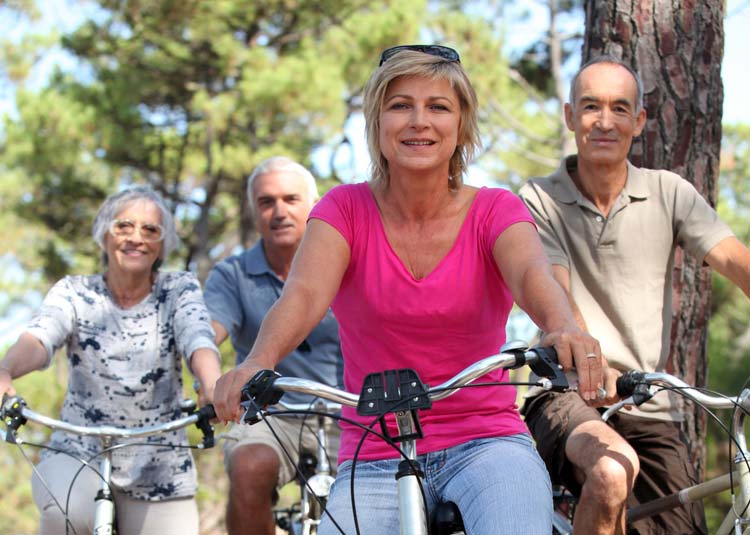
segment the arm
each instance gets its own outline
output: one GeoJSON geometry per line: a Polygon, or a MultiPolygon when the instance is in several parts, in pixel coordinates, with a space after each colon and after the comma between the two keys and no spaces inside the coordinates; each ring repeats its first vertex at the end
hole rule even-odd
{"type": "MultiPolygon", "coordinates": [[[[553,276],[564,290],[566,294],[568,301],[573,311],[576,322],[581,330],[588,332],[588,328],[584,318],[571,293],[570,288],[570,272],[566,267],[556,264],[552,264],[552,270],[553,276]]],[[[620,399],[617,394],[616,381],[621,374],[618,370],[609,367],[605,356],[602,355],[604,382],[604,387],[607,392],[606,398],[600,400],[596,405],[608,405],[614,403],[620,399]]]]}
{"type": "Polygon", "coordinates": [[[559,361],[565,370],[577,368],[579,376],[579,393],[585,401],[597,400],[597,390],[603,386],[602,361],[599,343],[578,325],[567,294],[555,278],[535,228],[530,223],[523,222],[512,225],[500,234],[493,247],[494,259],[516,302],[546,334],[542,343],[555,346],[559,361]],[[586,358],[593,353],[597,358],[586,358]]]}
{"type": "Polygon", "coordinates": [[[574,300],[570,292],[570,272],[565,266],[554,264],[556,265],[552,265],[552,275],[565,292],[569,303],[573,311],[576,323],[581,329],[588,332],[588,328],[580,310],[574,300]]]}
{"type": "Polygon", "coordinates": [[[198,348],[192,354],[190,360],[191,373],[196,377],[199,382],[199,405],[202,406],[213,402],[214,391],[216,382],[221,375],[221,364],[219,356],[212,348],[198,348]]]}
{"type": "Polygon", "coordinates": [[[8,350],[4,358],[0,363],[0,397],[6,394],[11,395],[15,395],[15,390],[12,384],[12,380],[28,373],[42,368],[46,365],[48,358],[47,351],[43,344],[35,337],[28,333],[23,333],[19,338],[8,350]]]}
{"type": "Polygon", "coordinates": [[[744,292],[746,296],[750,297],[750,250],[741,243],[736,237],[732,236],[724,239],[712,248],[707,254],[703,260],[722,275],[730,280],[744,292]]]}
{"type": "Polygon", "coordinates": [[[184,356],[190,371],[198,382],[199,404],[204,405],[213,401],[213,394],[216,381],[221,374],[221,362],[214,340],[216,338],[198,281],[193,274],[185,273],[176,275],[176,282],[172,292],[177,296],[172,305],[173,321],[173,333],[176,344],[176,352],[184,356]]]}
{"type": "Polygon", "coordinates": [[[350,247],[341,234],[330,225],[320,220],[313,219],[308,224],[304,238],[297,252],[281,296],[271,308],[265,317],[256,340],[246,360],[241,364],[221,377],[217,383],[214,400],[218,418],[223,421],[238,420],[241,415],[239,406],[241,389],[258,370],[274,368],[279,361],[296,347],[322,319],[336,294],[350,260],[350,247]]]}
{"type": "Polygon", "coordinates": [[[237,262],[222,261],[214,266],[210,271],[204,286],[203,297],[206,306],[211,316],[211,325],[215,334],[214,341],[217,347],[221,345],[231,333],[240,332],[244,323],[244,314],[238,289],[240,283],[238,279],[237,262]]]}
{"type": "Polygon", "coordinates": [[[227,338],[229,334],[228,330],[220,323],[215,320],[211,320],[211,324],[215,334],[214,342],[217,347],[221,345],[227,338]]]}

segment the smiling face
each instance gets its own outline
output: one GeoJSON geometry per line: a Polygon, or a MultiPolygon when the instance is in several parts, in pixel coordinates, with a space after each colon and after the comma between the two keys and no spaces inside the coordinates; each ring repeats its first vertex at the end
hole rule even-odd
{"type": "Polygon", "coordinates": [[[296,248],[299,244],[305,231],[307,219],[314,202],[307,182],[300,174],[288,171],[274,171],[256,177],[252,185],[252,200],[255,207],[256,225],[263,239],[265,248],[296,248]]]}
{"type": "Polygon", "coordinates": [[[457,147],[460,122],[460,102],[458,96],[448,80],[444,79],[435,80],[422,77],[408,76],[397,78],[391,82],[385,94],[379,118],[380,124],[379,142],[381,151],[388,164],[391,174],[401,171],[444,171],[447,177],[450,160],[457,147]]]}
{"type": "Polygon", "coordinates": [[[586,68],[579,74],[574,93],[575,99],[573,103],[565,105],[565,116],[567,125],[575,134],[579,160],[592,165],[624,165],[634,137],[640,134],[645,124],[646,113],[643,109],[636,111],[637,84],[632,75],[623,66],[607,63],[597,63],[586,68]]]}
{"type": "Polygon", "coordinates": [[[115,216],[114,220],[128,220],[134,222],[134,231],[129,235],[116,236],[111,232],[107,232],[105,239],[105,248],[108,259],[108,270],[122,271],[129,273],[139,273],[150,274],[155,261],[159,258],[162,250],[163,241],[147,241],[148,235],[144,237],[140,227],[156,227],[162,225],[161,212],[154,203],[144,200],[138,200],[128,205],[115,216]]]}

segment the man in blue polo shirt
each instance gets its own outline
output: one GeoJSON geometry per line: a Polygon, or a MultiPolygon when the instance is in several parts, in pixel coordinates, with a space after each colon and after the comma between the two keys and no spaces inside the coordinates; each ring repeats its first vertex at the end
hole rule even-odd
{"type": "MultiPolygon", "coordinates": [[[[287,157],[275,157],[262,162],[254,171],[248,181],[248,198],[261,238],[254,246],[217,264],[211,271],[205,284],[205,301],[211,314],[217,346],[230,336],[236,352],[236,365],[244,360],[254,342],[264,316],[280,295],[295,253],[304,233],[309,213],[318,196],[314,178],[307,169],[287,157]]],[[[230,478],[230,490],[226,521],[230,535],[241,533],[272,535],[275,529],[272,509],[276,488],[294,479],[296,462],[302,450],[315,451],[317,443],[314,435],[303,424],[302,419],[276,418],[272,423],[283,444],[277,440],[266,425],[235,424],[224,447],[225,465],[230,478]],[[285,450],[295,458],[295,463],[288,459],[285,450]]],[[[302,343],[276,367],[282,375],[306,378],[341,388],[343,367],[336,320],[329,309],[320,323],[302,343]]],[[[311,402],[310,396],[285,394],[284,400],[291,403],[311,402]]],[[[334,450],[329,456],[333,465],[338,444],[338,428],[334,425],[332,429],[334,450]]]]}

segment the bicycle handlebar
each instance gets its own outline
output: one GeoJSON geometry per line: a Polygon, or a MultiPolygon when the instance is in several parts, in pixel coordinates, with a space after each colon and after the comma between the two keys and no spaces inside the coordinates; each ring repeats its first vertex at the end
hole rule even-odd
{"type": "Polygon", "coordinates": [[[217,417],[213,405],[206,405],[197,411],[178,419],[155,425],[131,428],[120,428],[108,425],[100,426],[82,426],[45,416],[29,409],[24,399],[19,396],[4,396],[0,414],[6,425],[4,440],[10,442],[17,442],[15,431],[28,420],[35,422],[53,429],[84,436],[94,436],[114,439],[119,438],[138,438],[176,430],[195,424],[203,433],[202,448],[211,448],[214,444],[213,427],[209,422],[217,417]]]}
{"type": "MultiPolygon", "coordinates": [[[[527,365],[540,377],[539,386],[547,390],[563,391],[568,388],[567,380],[556,360],[556,353],[552,347],[539,347],[528,349],[524,346],[505,344],[503,352],[483,359],[471,365],[440,385],[430,388],[424,386],[424,392],[429,402],[443,399],[453,394],[459,388],[490,372],[500,368],[512,369],[527,365]]],[[[297,392],[315,396],[351,407],[357,407],[362,396],[348,392],[311,380],[289,377],[283,377],[269,370],[261,370],[242,388],[243,400],[241,404],[246,411],[242,419],[245,423],[257,421],[256,415],[259,406],[264,407],[271,403],[276,403],[284,392],[297,392]]],[[[413,387],[418,388],[418,384],[412,383],[413,387]]]]}
{"type": "Polygon", "coordinates": [[[341,403],[328,401],[326,400],[317,399],[309,403],[288,403],[282,400],[278,402],[278,406],[282,411],[299,412],[314,411],[330,413],[338,413],[341,409],[341,403]]]}
{"type": "Polygon", "coordinates": [[[731,409],[739,407],[746,411],[750,411],[750,391],[745,390],[736,397],[722,396],[707,394],[668,373],[658,372],[647,373],[637,370],[630,370],[616,379],[617,392],[621,399],[606,410],[602,415],[602,419],[606,421],[615,413],[627,405],[639,406],[649,400],[655,393],[651,391],[651,386],[664,386],[678,390],[681,394],[710,409],[731,409]]]}
{"type": "MultiPolygon", "coordinates": [[[[631,370],[619,377],[616,382],[618,395],[622,398],[634,397],[634,401],[640,401],[635,397],[643,392],[639,388],[647,388],[652,385],[656,386],[661,385],[679,389],[682,394],[701,404],[713,409],[731,409],[739,405],[745,408],[750,408],[746,397],[741,395],[734,397],[719,396],[707,394],[686,383],[680,379],[670,374],[660,372],[648,373],[636,370],[631,370]]],[[[641,404],[654,395],[648,392],[648,398],[635,404],[641,404]]]]}

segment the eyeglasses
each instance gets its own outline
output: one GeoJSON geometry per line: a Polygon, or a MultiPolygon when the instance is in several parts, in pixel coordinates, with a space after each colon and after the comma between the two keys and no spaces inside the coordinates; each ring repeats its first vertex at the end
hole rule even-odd
{"type": "Polygon", "coordinates": [[[381,55],[379,65],[380,66],[399,52],[407,50],[420,52],[445,59],[451,62],[456,62],[460,63],[460,58],[458,52],[451,48],[439,45],[399,45],[384,50],[381,55]]]}
{"type": "Polygon", "coordinates": [[[148,223],[137,224],[133,221],[128,219],[114,219],[109,226],[109,232],[116,237],[129,237],[133,235],[137,228],[142,239],[147,242],[158,242],[164,240],[164,230],[162,226],[158,224],[148,223]]]}

